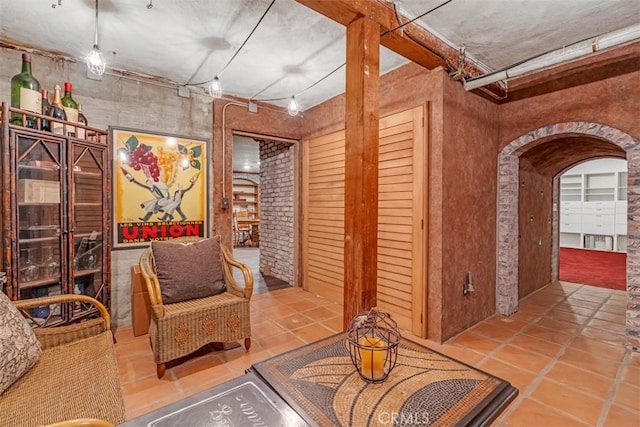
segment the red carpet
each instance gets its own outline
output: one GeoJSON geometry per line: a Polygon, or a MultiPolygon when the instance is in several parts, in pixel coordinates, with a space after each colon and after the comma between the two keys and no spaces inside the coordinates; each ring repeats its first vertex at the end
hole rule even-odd
{"type": "Polygon", "coordinates": [[[626,290],[626,253],[612,252],[593,250],[587,250],[561,247],[559,255],[559,280],[602,287],[619,290],[626,290]]]}

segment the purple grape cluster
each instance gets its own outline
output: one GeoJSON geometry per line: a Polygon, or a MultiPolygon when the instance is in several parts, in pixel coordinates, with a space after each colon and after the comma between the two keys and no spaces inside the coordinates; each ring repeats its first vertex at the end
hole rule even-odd
{"type": "Polygon", "coordinates": [[[130,153],[128,163],[134,170],[138,171],[143,169],[146,174],[152,178],[154,182],[158,182],[160,173],[158,165],[158,159],[153,152],[147,150],[146,144],[141,144],[130,153]]]}

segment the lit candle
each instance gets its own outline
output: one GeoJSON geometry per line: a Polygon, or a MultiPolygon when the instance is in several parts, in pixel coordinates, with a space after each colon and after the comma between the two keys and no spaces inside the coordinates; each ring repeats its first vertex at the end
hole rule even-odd
{"type": "Polygon", "coordinates": [[[384,341],[375,337],[363,337],[360,341],[361,348],[359,349],[361,361],[360,371],[364,377],[375,381],[384,377],[385,373],[384,371],[385,361],[387,354],[386,345],[384,341]]]}

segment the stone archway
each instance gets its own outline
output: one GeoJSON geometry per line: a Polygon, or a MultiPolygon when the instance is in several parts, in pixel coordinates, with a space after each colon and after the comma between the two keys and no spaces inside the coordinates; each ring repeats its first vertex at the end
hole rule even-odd
{"type": "Polygon", "coordinates": [[[497,312],[505,317],[518,311],[518,253],[519,247],[518,238],[519,158],[522,154],[554,137],[571,136],[586,136],[606,141],[618,146],[626,152],[628,167],[628,178],[627,193],[628,211],[627,282],[627,346],[636,348],[640,347],[640,215],[636,216],[640,211],[640,141],[620,130],[602,124],[585,122],[567,122],[542,127],[520,136],[504,147],[499,155],[498,176],[497,261],[496,302],[497,312]]]}

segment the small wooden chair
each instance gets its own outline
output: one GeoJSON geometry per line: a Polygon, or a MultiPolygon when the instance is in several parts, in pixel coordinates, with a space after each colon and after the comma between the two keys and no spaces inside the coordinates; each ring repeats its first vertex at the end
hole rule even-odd
{"type": "Polygon", "coordinates": [[[238,222],[239,218],[245,219],[249,218],[246,211],[240,211],[236,212],[233,212],[233,223],[234,243],[234,247],[247,245],[252,246],[251,229],[251,225],[246,225],[240,226],[238,222]]]}

